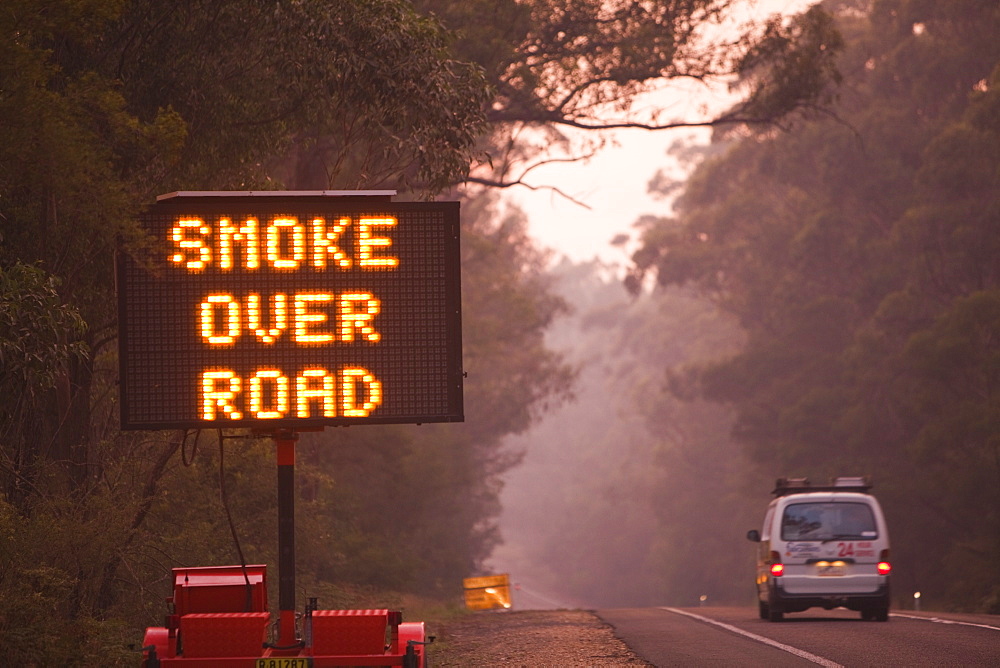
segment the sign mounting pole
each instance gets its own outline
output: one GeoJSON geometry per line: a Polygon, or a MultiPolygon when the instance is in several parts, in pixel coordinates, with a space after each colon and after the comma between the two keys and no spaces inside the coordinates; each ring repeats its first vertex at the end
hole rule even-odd
{"type": "Polygon", "coordinates": [[[296,647],[299,643],[295,630],[295,545],[294,522],[294,480],[295,446],[298,436],[294,431],[279,430],[272,433],[277,447],[278,538],[279,602],[279,623],[278,646],[282,649],[296,647]]]}

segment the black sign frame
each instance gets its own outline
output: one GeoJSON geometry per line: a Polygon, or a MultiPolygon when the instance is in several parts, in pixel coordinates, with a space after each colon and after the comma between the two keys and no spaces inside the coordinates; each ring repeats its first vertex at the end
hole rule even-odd
{"type": "Polygon", "coordinates": [[[447,422],[464,421],[461,315],[459,202],[392,202],[390,191],[261,193],[199,192],[165,194],[139,218],[154,245],[142,255],[119,253],[116,259],[119,324],[120,418],[122,430],[220,428],[297,429],[364,424],[447,422]]]}

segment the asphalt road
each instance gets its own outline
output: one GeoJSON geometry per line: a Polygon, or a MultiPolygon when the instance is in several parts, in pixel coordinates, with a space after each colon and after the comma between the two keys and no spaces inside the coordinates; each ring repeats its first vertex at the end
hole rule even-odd
{"type": "Polygon", "coordinates": [[[1000,667],[1000,616],[902,611],[891,611],[889,622],[861,621],[858,613],[841,609],[830,611],[819,609],[787,615],[784,622],[774,623],[759,619],[756,608],[705,607],[701,608],[600,609],[596,612],[632,650],[656,666],[737,666],[798,667],[816,665],[831,667],[894,666],[916,667],[927,666],[969,667],[978,666],[1000,667]]]}

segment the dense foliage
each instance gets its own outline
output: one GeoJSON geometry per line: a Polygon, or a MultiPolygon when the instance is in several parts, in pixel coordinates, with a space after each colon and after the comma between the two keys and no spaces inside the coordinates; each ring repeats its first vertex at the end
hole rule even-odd
{"type": "MultiPolygon", "coordinates": [[[[172,3],[106,0],[10,1],[0,8],[0,339],[0,629],[7,661],[41,666],[130,662],[125,643],[140,641],[139,628],[162,619],[170,566],[246,561],[276,564],[274,444],[235,433],[121,433],[117,428],[113,255],[119,249],[142,255],[146,242],[133,219],[155,194],[180,189],[399,187],[408,197],[428,197],[463,178],[475,156],[490,92],[477,67],[449,58],[444,30],[400,0],[354,2],[213,0],[172,3]]],[[[302,587],[331,606],[377,605],[376,590],[452,592],[494,544],[497,476],[513,461],[498,452],[500,435],[525,428],[539,399],[558,396],[567,381],[564,369],[540,344],[540,333],[557,304],[547,296],[522,225],[496,221],[492,202],[484,198],[466,208],[466,260],[467,412],[489,417],[467,428],[432,427],[338,431],[322,443],[301,444],[299,556],[302,587]],[[517,344],[522,358],[514,364],[502,345],[517,344]],[[482,401],[504,410],[491,414],[482,401]]]]}
{"type": "Polygon", "coordinates": [[[674,215],[649,226],[636,260],[637,276],[654,271],[661,285],[694,284],[739,320],[748,337],[745,348],[726,361],[690,370],[684,388],[733,405],[738,414],[734,432],[766,480],[781,475],[806,475],[818,480],[836,474],[873,474],[893,531],[896,592],[903,597],[921,590],[924,600],[1000,613],[1000,395],[1000,262],[1000,28],[1000,10],[994,2],[879,0],[825,3],[838,17],[847,45],[838,68],[846,74],[840,100],[827,120],[798,124],[788,132],[718,136],[729,147],[723,156],[706,162],[691,179],[674,215]]]}

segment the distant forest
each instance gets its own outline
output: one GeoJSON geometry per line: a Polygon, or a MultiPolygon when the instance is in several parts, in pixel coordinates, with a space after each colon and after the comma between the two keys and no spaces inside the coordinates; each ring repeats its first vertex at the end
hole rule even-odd
{"type": "Polygon", "coordinates": [[[560,267],[558,288],[576,312],[555,324],[553,346],[582,367],[577,404],[551,414],[517,443],[528,451],[525,469],[513,471],[507,502],[515,545],[501,557],[525,559],[537,584],[567,599],[595,601],[594,605],[696,604],[703,594],[711,601],[751,602],[752,552],[743,536],[759,524],[777,476],[805,476],[818,483],[837,475],[871,475],[887,513],[891,533],[895,605],[909,607],[918,591],[924,606],[1000,613],[1000,289],[1000,8],[995,2],[888,2],[825,2],[843,39],[836,102],[814,114],[769,127],[720,128],[686,184],[654,177],[650,186],[668,194],[683,186],[672,210],[636,221],[643,237],[628,280],[633,299],[600,278],[601,267],[560,267]],[[561,530],[547,533],[519,496],[521,492],[560,519],[561,530]]]}

